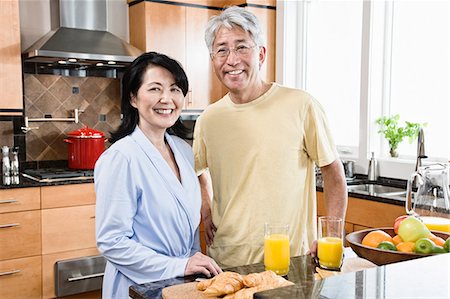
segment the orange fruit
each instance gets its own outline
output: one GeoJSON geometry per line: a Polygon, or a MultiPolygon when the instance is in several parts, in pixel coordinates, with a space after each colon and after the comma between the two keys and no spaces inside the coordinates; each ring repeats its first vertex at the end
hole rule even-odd
{"type": "Polygon", "coordinates": [[[399,235],[396,235],[392,238],[394,245],[398,245],[398,244],[403,242],[403,241],[399,235]]]}
{"type": "Polygon", "coordinates": [[[415,246],[415,242],[403,242],[398,244],[397,243],[396,247],[398,251],[405,252],[413,253],[414,251],[415,246]]]}
{"type": "Polygon", "coordinates": [[[375,248],[382,242],[385,241],[389,241],[393,243],[392,237],[388,234],[385,232],[381,230],[376,230],[369,232],[362,240],[362,245],[363,245],[375,248]]]}
{"type": "Polygon", "coordinates": [[[446,241],[442,238],[434,235],[430,235],[428,238],[434,242],[435,244],[439,246],[443,246],[445,242],[446,241]]]}

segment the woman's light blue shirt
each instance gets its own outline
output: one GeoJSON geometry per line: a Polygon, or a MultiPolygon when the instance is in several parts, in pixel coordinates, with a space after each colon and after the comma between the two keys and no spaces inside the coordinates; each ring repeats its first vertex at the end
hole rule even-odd
{"type": "Polygon", "coordinates": [[[107,260],[103,285],[103,298],[127,298],[129,285],[140,284],[183,275],[189,257],[200,250],[198,232],[200,217],[201,196],[197,177],[193,167],[194,160],[191,148],[186,142],[179,138],[166,133],[166,139],[173,153],[180,172],[181,183],[162,156],[137,126],[133,133],[119,140],[103,153],[96,164],[94,174],[96,194],[96,233],[98,249],[107,260]]]}

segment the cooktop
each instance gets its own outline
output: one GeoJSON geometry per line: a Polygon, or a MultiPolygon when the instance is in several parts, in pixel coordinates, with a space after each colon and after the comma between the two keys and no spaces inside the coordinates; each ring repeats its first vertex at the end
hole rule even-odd
{"type": "Polygon", "coordinates": [[[51,182],[71,180],[75,180],[92,179],[93,177],[93,170],[75,170],[71,169],[51,168],[44,169],[29,169],[22,171],[22,175],[27,178],[37,181],[42,182],[51,182]]]}

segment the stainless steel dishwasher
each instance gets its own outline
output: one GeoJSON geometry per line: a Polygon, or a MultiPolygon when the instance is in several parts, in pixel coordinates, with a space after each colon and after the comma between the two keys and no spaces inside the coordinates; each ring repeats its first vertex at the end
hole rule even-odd
{"type": "Polygon", "coordinates": [[[55,288],[56,296],[59,297],[82,293],[90,291],[101,290],[104,272],[106,264],[106,259],[101,256],[90,256],[88,257],[78,258],[74,259],[62,260],[55,263],[55,288]]]}

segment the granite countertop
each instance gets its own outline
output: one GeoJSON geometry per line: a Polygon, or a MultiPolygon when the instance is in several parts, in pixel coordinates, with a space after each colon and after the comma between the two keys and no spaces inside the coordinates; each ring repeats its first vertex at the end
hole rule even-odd
{"type": "Polygon", "coordinates": [[[93,183],[95,179],[89,178],[90,179],[72,180],[66,180],[54,182],[40,182],[29,179],[20,175],[19,178],[19,184],[4,185],[1,181],[0,184],[0,190],[3,189],[14,189],[18,188],[39,187],[46,186],[67,185],[72,184],[93,183]]]}
{"type": "MultiPolygon", "coordinates": [[[[296,285],[262,292],[254,294],[254,298],[268,299],[279,298],[341,298],[345,299],[358,298],[450,298],[450,288],[449,284],[450,278],[450,254],[441,254],[437,255],[368,269],[361,271],[342,274],[322,280],[314,280],[314,273],[315,265],[310,256],[300,256],[291,258],[290,270],[286,278],[296,285]]],[[[190,276],[183,278],[177,278],[139,285],[130,286],[130,296],[135,299],[161,298],[162,288],[172,285],[194,281],[197,276],[190,276]]],[[[231,268],[227,270],[245,274],[264,271],[263,263],[231,268]]]]}

